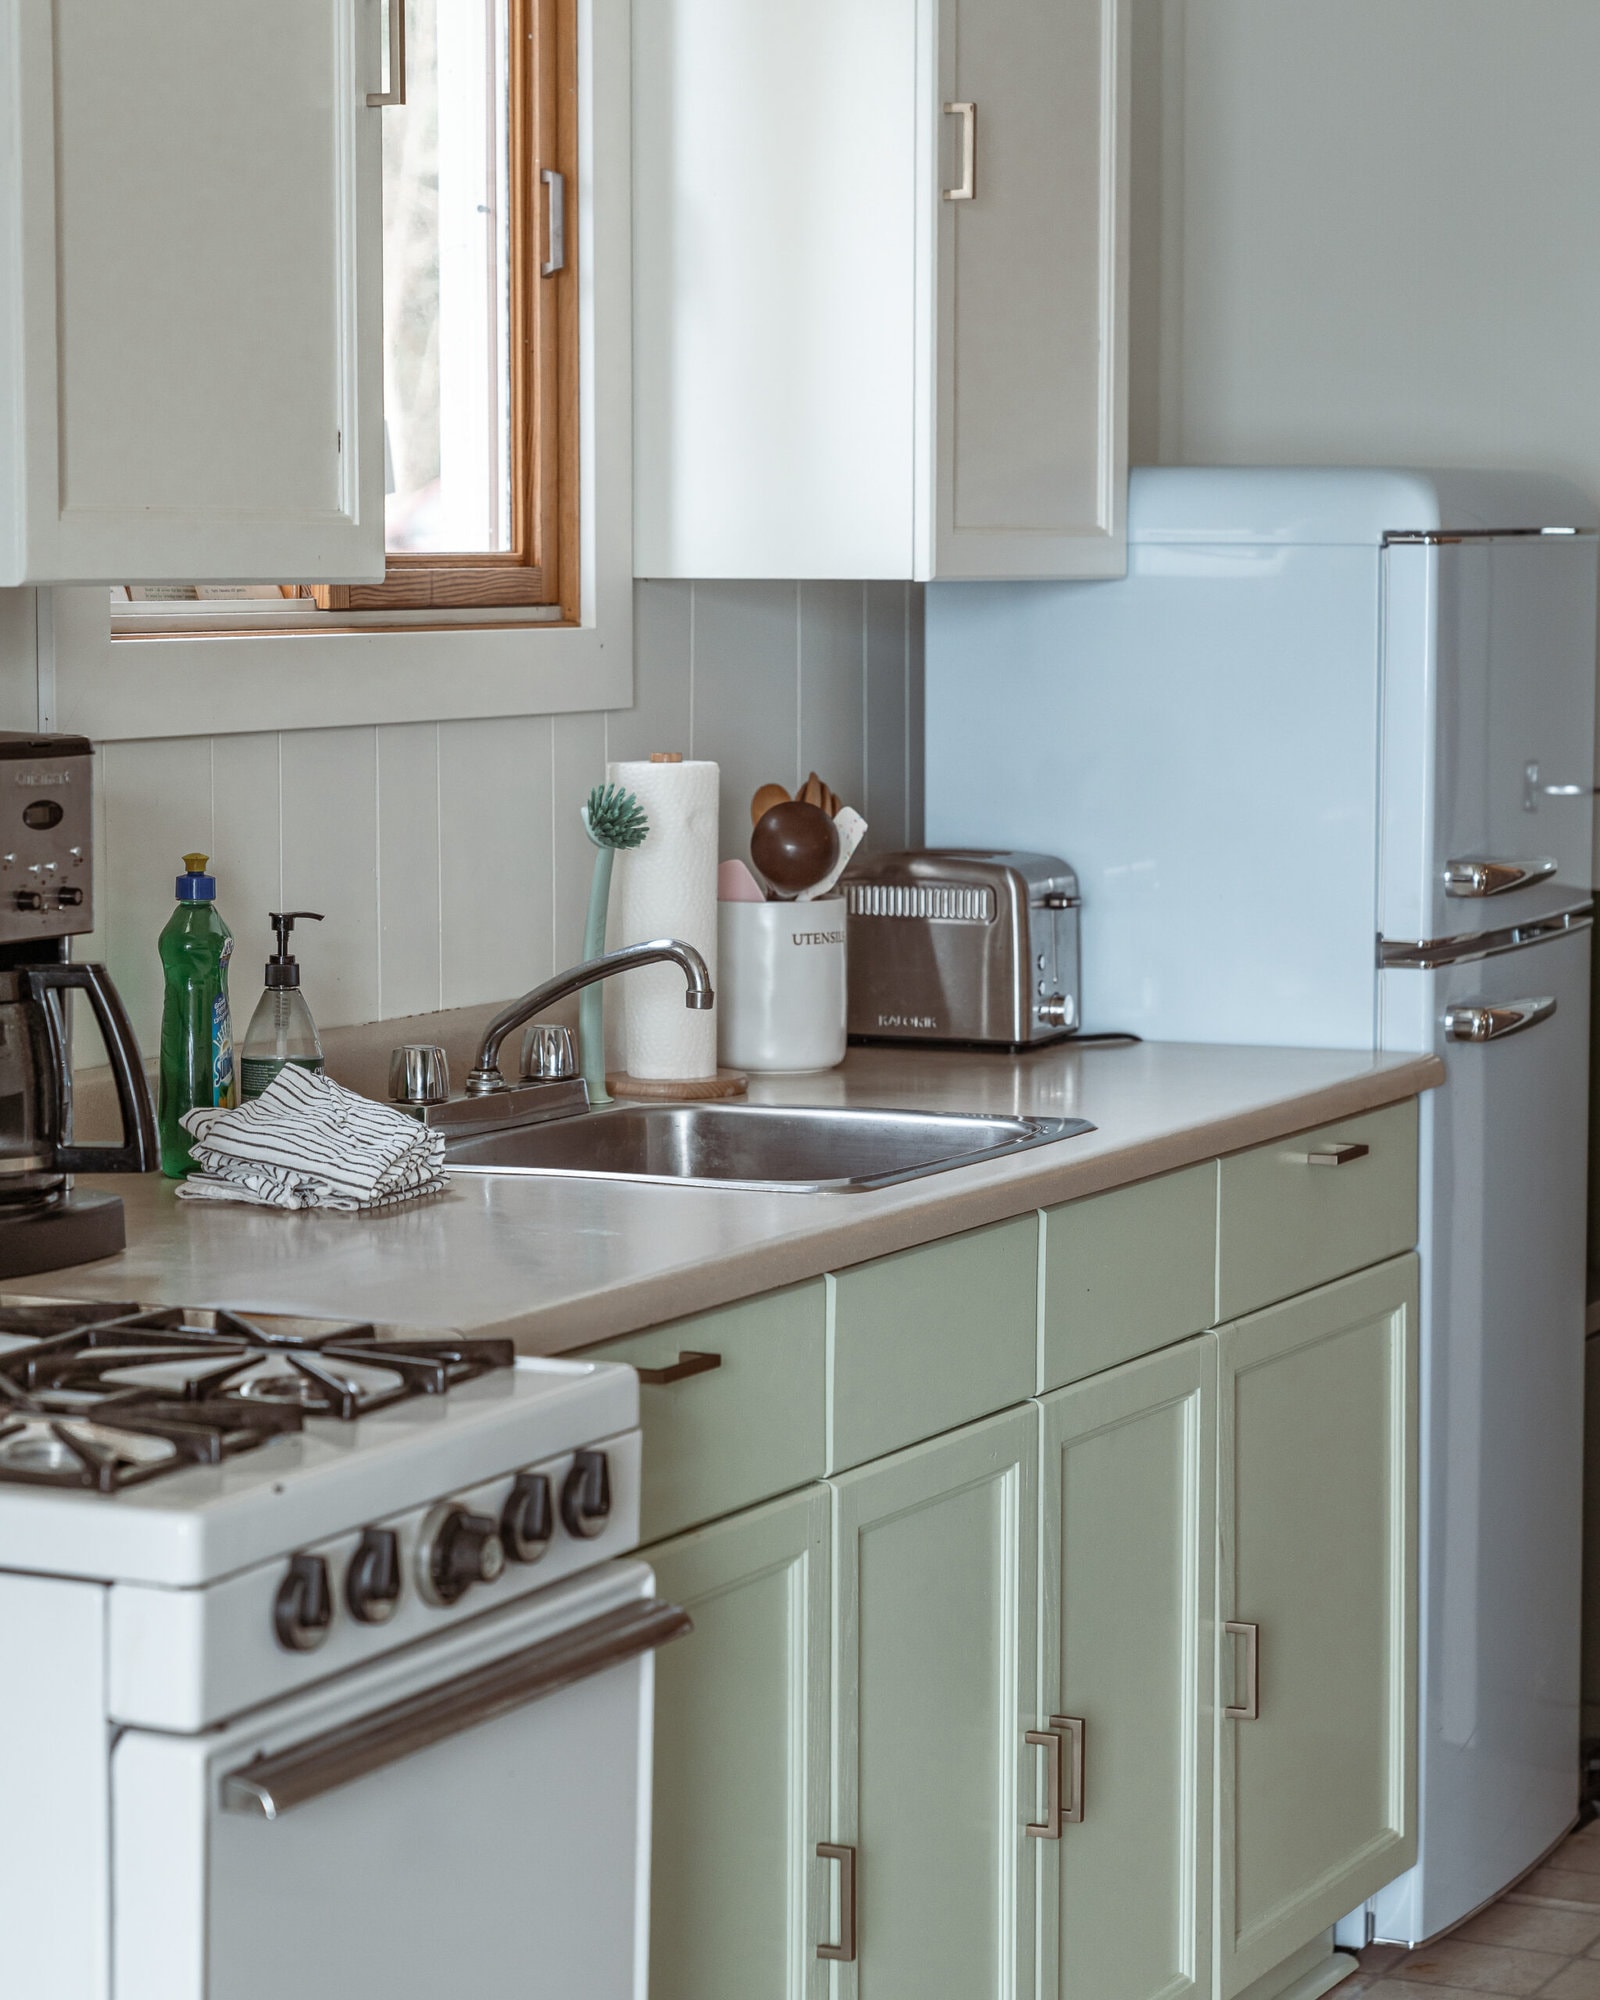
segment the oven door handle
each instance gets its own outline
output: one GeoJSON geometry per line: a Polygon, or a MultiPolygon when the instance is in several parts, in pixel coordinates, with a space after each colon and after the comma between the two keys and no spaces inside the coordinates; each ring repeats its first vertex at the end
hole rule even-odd
{"type": "Polygon", "coordinates": [[[688,1612],[658,1599],[636,1601],[361,1718],[273,1754],[260,1757],[222,1776],[222,1809],[271,1820],[457,1734],[497,1718],[612,1667],[634,1659],[693,1629],[688,1612]]]}

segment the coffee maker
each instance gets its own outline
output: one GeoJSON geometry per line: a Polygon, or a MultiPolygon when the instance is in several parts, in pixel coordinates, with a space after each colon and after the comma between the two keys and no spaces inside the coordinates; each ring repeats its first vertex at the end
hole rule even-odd
{"type": "Polygon", "coordinates": [[[81,736],[0,734],[0,1280],[111,1256],[125,1246],[123,1203],[116,1196],[74,1188],[74,1173],[152,1170],[158,1159],[154,1115],[140,1054],[122,1002],[103,965],[70,963],[70,938],[94,929],[92,744],[81,736]],[[83,990],[95,1015],[114,1079],[121,1120],[121,1140],[110,1145],[80,1145],[74,1140],[70,1051],[70,994],[83,990]]]}

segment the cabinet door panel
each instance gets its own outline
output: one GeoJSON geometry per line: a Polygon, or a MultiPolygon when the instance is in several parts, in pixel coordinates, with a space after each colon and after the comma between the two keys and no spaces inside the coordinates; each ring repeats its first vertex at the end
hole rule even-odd
{"type": "Polygon", "coordinates": [[[286,580],[381,577],[384,565],[381,308],[381,112],[364,101],[380,80],[378,0],[148,1],[139,7],[106,7],[101,0],[0,0],[0,41],[12,25],[15,68],[0,70],[20,148],[19,225],[1,281],[14,289],[13,418],[0,408],[0,549],[0,581],[286,580]]]}
{"type": "Polygon", "coordinates": [[[1037,1409],[1029,1405],[837,1479],[835,1485],[834,1840],[857,1850],[858,1958],[837,1967],[836,2000],[1007,2000],[1032,1991],[1033,1861],[1023,1825],[1024,1732],[1034,1711],[1037,1409]]]}
{"type": "Polygon", "coordinates": [[[1222,1995],[1235,1994],[1411,1864],[1415,1854],[1416,1427],[1417,1264],[1409,1255],[1220,1330],[1218,1939],[1222,1995]],[[1221,1630],[1229,1619],[1256,1627],[1258,1716],[1229,1719],[1225,1705],[1249,1706],[1250,1642],[1221,1630]]]}
{"type": "Polygon", "coordinates": [[[821,1486],[651,1549],[659,1594],[691,1611],[696,1630],[657,1658],[650,2000],[818,2000],[827,1992],[827,1968],[815,1957],[827,1887],[814,1849],[826,1837],[828,1561],[828,1492],[821,1486]]]}
{"type": "MultiPolygon", "coordinates": [[[[976,159],[973,199],[939,202],[937,541],[933,574],[943,577],[1122,575],[1125,565],[1125,348],[1128,8],[1118,0],[942,0],[939,102],[975,105],[976,159]]],[[[962,175],[955,117],[945,117],[943,188],[956,188],[962,175]]]]}
{"type": "Polygon", "coordinates": [[[1174,2000],[1211,1991],[1212,1753],[1208,1730],[1213,1662],[1216,1344],[1208,1335],[1044,1399],[1041,1563],[1042,1713],[1081,1718],[1084,1725],[1084,1818],[1037,1845],[1041,1869],[1043,1991],[1076,2000],[1174,2000]]]}

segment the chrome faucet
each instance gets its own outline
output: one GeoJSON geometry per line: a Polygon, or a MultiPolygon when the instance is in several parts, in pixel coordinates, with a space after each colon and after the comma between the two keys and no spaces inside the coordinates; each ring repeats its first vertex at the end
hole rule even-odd
{"type": "Polygon", "coordinates": [[[539,1013],[588,986],[621,972],[659,962],[676,963],[686,978],[685,1007],[708,1011],[714,1004],[714,992],[706,963],[697,949],[676,939],[660,939],[629,946],[584,962],[552,978],[501,1010],[487,1025],[474,1067],[467,1078],[466,1091],[472,1097],[486,1096],[509,1088],[499,1067],[499,1051],[506,1036],[539,1013]]]}

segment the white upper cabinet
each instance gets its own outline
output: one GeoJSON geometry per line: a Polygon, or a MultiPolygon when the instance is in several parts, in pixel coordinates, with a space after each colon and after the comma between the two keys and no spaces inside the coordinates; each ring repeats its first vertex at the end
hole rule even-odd
{"type": "Polygon", "coordinates": [[[0,181],[0,583],[366,580],[383,576],[381,112],[367,98],[385,87],[381,0],[140,0],[0,0],[0,125],[9,143],[0,181]]]}
{"type": "Polygon", "coordinates": [[[639,0],[634,20],[636,573],[648,576],[902,578],[1105,577],[1125,570],[1129,6],[1122,0],[682,0],[639,0]]]}

